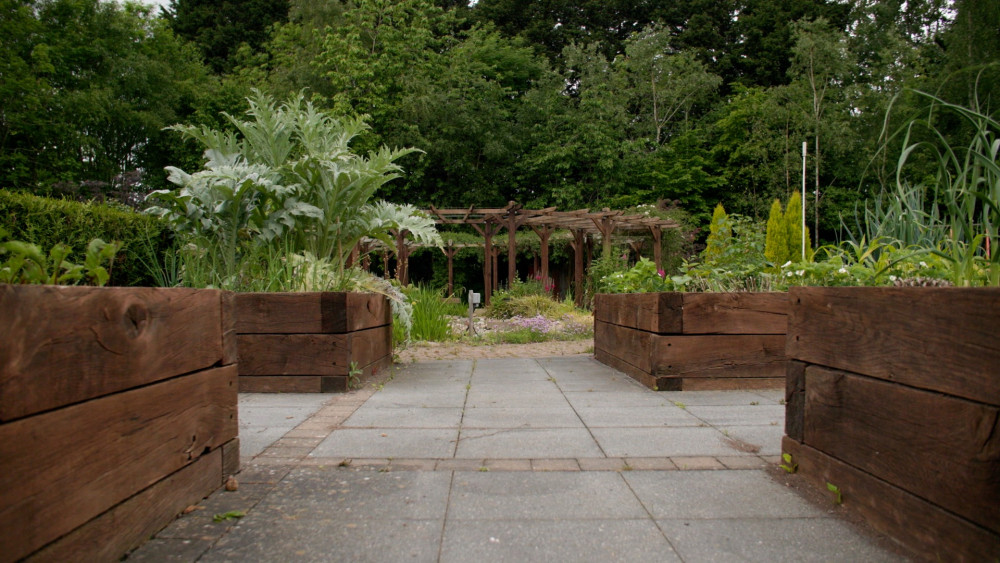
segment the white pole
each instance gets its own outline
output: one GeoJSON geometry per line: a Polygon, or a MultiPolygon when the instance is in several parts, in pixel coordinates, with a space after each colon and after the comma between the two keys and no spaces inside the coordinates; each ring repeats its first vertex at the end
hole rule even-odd
{"type": "Polygon", "coordinates": [[[801,236],[802,258],[803,263],[806,259],[805,235],[806,231],[806,168],[807,146],[807,141],[803,141],[802,146],[802,212],[801,219],[802,223],[801,228],[802,238],[801,236]]]}

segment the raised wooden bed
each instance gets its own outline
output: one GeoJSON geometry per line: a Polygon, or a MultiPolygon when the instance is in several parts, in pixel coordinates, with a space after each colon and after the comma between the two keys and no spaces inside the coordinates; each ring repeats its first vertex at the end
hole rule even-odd
{"type": "Polygon", "coordinates": [[[787,312],[787,293],[674,293],[639,294],[600,294],[595,297],[595,359],[626,373],[652,389],[663,390],[756,388],[782,386],[786,363],[784,352],[787,312]]]}
{"type": "Polygon", "coordinates": [[[313,292],[309,293],[248,293],[236,295],[238,347],[239,351],[239,389],[244,392],[344,392],[350,384],[391,365],[392,347],[391,311],[387,299],[382,295],[335,292],[313,292]]]}
{"type": "Polygon", "coordinates": [[[828,483],[839,488],[845,505],[857,509],[874,527],[932,560],[994,561],[1000,554],[1000,289],[910,288],[798,288],[791,290],[789,319],[786,430],[783,447],[801,474],[825,490],[828,483]]]}
{"type": "Polygon", "coordinates": [[[0,560],[115,560],[147,539],[187,507],[208,495],[239,469],[235,340],[230,295],[210,290],[129,288],[94,288],[0,285],[0,326],[5,334],[0,349],[0,560]]]}

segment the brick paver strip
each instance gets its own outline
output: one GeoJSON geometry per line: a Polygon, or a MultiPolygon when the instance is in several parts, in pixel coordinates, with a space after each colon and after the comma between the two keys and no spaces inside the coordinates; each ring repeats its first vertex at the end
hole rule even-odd
{"type": "Polygon", "coordinates": [[[672,460],[680,470],[709,470],[726,469],[723,464],[713,457],[674,457],[672,460]]]}
{"type": "Polygon", "coordinates": [[[440,471],[443,470],[466,471],[477,471],[484,467],[485,467],[483,459],[442,459],[437,462],[436,469],[440,471]]]}
{"type": "Polygon", "coordinates": [[[531,460],[527,459],[486,459],[483,465],[492,471],[531,471],[531,460]]]}
{"type": "Polygon", "coordinates": [[[432,459],[392,459],[389,469],[403,471],[434,471],[439,460],[432,459]]]}
{"type": "Polygon", "coordinates": [[[262,457],[273,458],[293,458],[299,460],[309,454],[315,447],[293,447],[271,446],[258,455],[258,458],[262,457]]]}
{"type": "Polygon", "coordinates": [[[641,458],[626,458],[627,465],[633,470],[675,470],[679,468],[670,457],[643,457],[641,458]]]}
{"type": "Polygon", "coordinates": [[[531,466],[533,471],[580,471],[580,467],[576,459],[531,459],[531,466]]]}
{"type": "Polygon", "coordinates": [[[729,469],[761,469],[766,467],[770,464],[758,456],[733,456],[721,457],[716,458],[729,469]]]}
{"type": "Polygon", "coordinates": [[[581,458],[577,460],[581,471],[621,471],[625,469],[626,463],[623,458],[581,458]]]}

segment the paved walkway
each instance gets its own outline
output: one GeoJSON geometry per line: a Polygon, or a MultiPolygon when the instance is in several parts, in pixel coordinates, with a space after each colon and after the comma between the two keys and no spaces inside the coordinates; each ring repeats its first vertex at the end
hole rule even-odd
{"type": "Polygon", "coordinates": [[[133,554],[129,561],[626,561],[887,561],[899,559],[847,524],[773,480],[764,468],[778,462],[784,415],[783,391],[652,392],[588,356],[555,358],[430,362],[405,366],[381,388],[370,387],[344,395],[241,395],[240,406],[242,467],[238,492],[217,492],[133,554]],[[214,517],[233,510],[247,514],[242,519],[216,522],[214,517]]]}

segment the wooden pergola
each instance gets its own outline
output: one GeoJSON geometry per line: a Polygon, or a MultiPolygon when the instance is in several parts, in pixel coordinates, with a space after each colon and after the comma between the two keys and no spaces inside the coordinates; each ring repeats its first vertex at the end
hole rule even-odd
{"type": "MultiPolygon", "coordinates": [[[[574,252],[574,295],[578,306],[583,302],[583,267],[585,240],[588,235],[601,235],[604,255],[611,254],[612,236],[617,232],[649,232],[653,240],[654,258],[657,268],[662,268],[661,243],[663,230],[680,226],[675,221],[637,214],[631,215],[607,209],[594,213],[587,209],[572,211],[559,211],[555,208],[527,209],[512,201],[505,208],[449,208],[441,209],[431,206],[427,212],[436,219],[437,224],[469,225],[484,237],[484,302],[489,305],[496,276],[495,267],[496,255],[493,240],[504,228],[507,232],[508,280],[516,278],[516,231],[526,225],[539,236],[541,244],[541,275],[543,279],[549,279],[549,238],[558,229],[568,229],[573,235],[572,248],[574,252]]],[[[469,245],[452,244],[443,249],[449,260],[449,287],[453,278],[451,261],[458,248],[469,245]]],[[[405,262],[408,253],[406,249],[400,259],[405,262]]]]}

